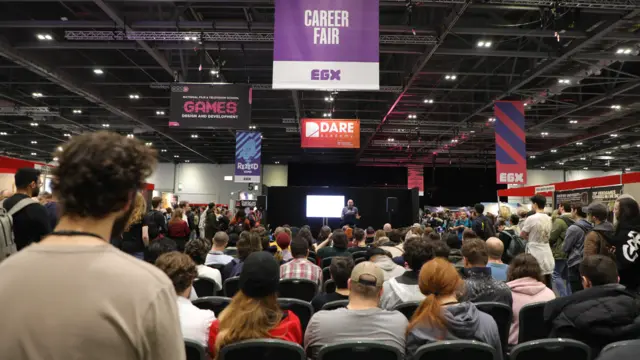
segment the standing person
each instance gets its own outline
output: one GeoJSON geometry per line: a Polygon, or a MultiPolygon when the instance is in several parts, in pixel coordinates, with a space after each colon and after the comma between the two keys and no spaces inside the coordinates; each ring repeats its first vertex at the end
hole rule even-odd
{"type": "Polygon", "coordinates": [[[612,257],[615,250],[610,244],[610,242],[614,236],[615,232],[614,225],[607,220],[609,215],[607,206],[605,204],[597,202],[593,202],[585,209],[589,220],[594,224],[593,229],[586,235],[584,243],[584,252],[583,257],[594,255],[603,255],[612,257]]]}
{"type": "Polygon", "coordinates": [[[474,209],[472,212],[473,221],[472,224],[472,229],[476,234],[479,237],[483,240],[487,240],[490,236],[491,237],[495,236],[495,230],[494,225],[488,217],[484,215],[484,205],[479,203],[474,205],[474,209]]]}
{"type": "Polygon", "coordinates": [[[585,220],[587,216],[580,205],[572,207],[572,216],[574,223],[567,229],[563,246],[563,251],[568,256],[567,260],[568,276],[570,289],[570,293],[574,293],[582,289],[581,279],[579,271],[579,266],[582,260],[584,251],[584,243],[587,232],[588,233],[593,229],[593,225],[589,221],[585,220]]]}
{"type": "Polygon", "coordinates": [[[189,239],[190,229],[188,225],[187,221],[183,220],[183,211],[181,208],[177,208],[173,213],[171,219],[168,224],[168,235],[171,239],[175,240],[178,247],[178,252],[183,252],[187,241],[189,239]]]}
{"type": "Polygon", "coordinates": [[[468,217],[466,211],[460,211],[458,220],[455,221],[453,229],[456,230],[457,234],[459,240],[462,241],[462,236],[465,229],[469,229],[472,227],[472,223],[470,219],[468,217]]]}
{"type": "Polygon", "coordinates": [[[59,218],[59,207],[57,201],[51,193],[44,193],[42,196],[45,201],[44,206],[47,212],[50,224],[52,229],[57,225],[59,218]]]}
{"type": "Polygon", "coordinates": [[[560,296],[566,296],[570,294],[570,288],[568,278],[567,255],[563,250],[563,246],[566,236],[566,232],[569,226],[573,225],[574,221],[571,212],[571,204],[568,202],[564,202],[558,206],[558,217],[553,221],[551,230],[549,243],[552,249],[555,263],[554,270],[552,274],[552,280],[556,290],[560,296]]]}
{"type": "Polygon", "coordinates": [[[9,212],[15,206],[19,210],[12,215],[13,223],[13,232],[17,249],[19,251],[32,243],[37,242],[50,233],[52,229],[46,208],[36,201],[31,199],[38,196],[42,185],[40,179],[41,171],[31,168],[21,168],[16,173],[14,179],[15,179],[16,193],[2,201],[2,207],[9,212]]]}
{"type": "Polygon", "coordinates": [[[491,274],[494,279],[501,281],[507,281],[507,273],[509,265],[503,263],[502,258],[504,251],[504,245],[497,237],[492,237],[487,240],[486,245],[489,259],[487,265],[491,270],[491,274]]]}
{"type": "Polygon", "coordinates": [[[354,206],[354,201],[351,199],[349,199],[346,206],[343,208],[341,217],[342,223],[341,221],[341,226],[348,225],[352,227],[355,227],[357,221],[360,217],[359,213],[358,208],[354,206]]]}
{"type": "Polygon", "coordinates": [[[616,214],[617,221],[614,234],[609,243],[613,250],[620,279],[620,284],[624,285],[628,290],[637,294],[640,293],[640,261],[637,260],[639,256],[640,246],[640,210],[637,202],[631,198],[624,198],[617,200],[614,206],[616,214]]]}
{"type": "Polygon", "coordinates": [[[153,197],[151,202],[152,208],[147,214],[145,218],[145,222],[148,226],[149,237],[150,241],[155,240],[162,236],[167,236],[167,226],[166,219],[163,213],[162,204],[162,197],[153,197]]]}
{"type": "Polygon", "coordinates": [[[546,204],[546,198],[540,194],[536,194],[530,198],[534,214],[527,217],[521,229],[521,237],[527,241],[527,252],[532,254],[538,262],[545,278],[545,282],[549,288],[552,288],[551,275],[555,266],[554,258],[549,244],[549,240],[552,226],[550,217],[544,213],[544,208],[546,204]]]}
{"type": "Polygon", "coordinates": [[[133,206],[133,210],[125,226],[125,231],[122,235],[121,250],[141,260],[144,260],[144,253],[149,244],[149,229],[148,225],[145,221],[146,201],[141,193],[136,193],[135,200],[133,206]]]}
{"type": "Polygon", "coordinates": [[[0,263],[0,304],[10,304],[11,310],[3,313],[0,330],[3,339],[0,343],[1,358],[26,360],[47,359],[84,359],[101,360],[124,359],[153,360],[185,360],[184,344],[181,333],[174,286],[164,273],[152,265],[129,256],[109,244],[110,236],[121,234],[134,206],[136,194],[151,175],[156,163],[156,152],[138,140],[110,132],[99,131],[75,136],[55,155],[59,158],[57,167],[53,168],[52,187],[60,203],[61,217],[55,231],[38,243],[30,246],[0,263]]]}

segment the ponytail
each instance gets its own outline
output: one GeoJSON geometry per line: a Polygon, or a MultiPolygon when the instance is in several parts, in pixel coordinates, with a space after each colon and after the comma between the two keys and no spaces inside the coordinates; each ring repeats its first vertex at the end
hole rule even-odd
{"type": "Polygon", "coordinates": [[[434,328],[442,330],[444,335],[446,335],[446,320],[444,316],[439,302],[434,294],[429,294],[422,302],[412,317],[407,328],[407,334],[414,328],[420,324],[426,324],[434,328]]]}

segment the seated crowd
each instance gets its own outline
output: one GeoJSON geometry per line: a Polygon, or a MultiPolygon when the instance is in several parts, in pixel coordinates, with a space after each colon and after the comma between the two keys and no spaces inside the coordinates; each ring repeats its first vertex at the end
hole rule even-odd
{"type": "MultiPolygon", "coordinates": [[[[521,339],[521,310],[531,304],[544,303],[543,315],[538,320],[550,339],[560,337],[582,341],[590,347],[594,358],[606,345],[621,340],[640,339],[639,273],[634,261],[620,261],[621,240],[640,223],[639,205],[628,197],[616,203],[617,227],[606,226],[608,213],[595,203],[585,209],[562,205],[568,219],[566,228],[543,217],[544,202],[532,197],[535,212],[522,221],[518,216],[494,219],[484,215],[483,205],[476,205],[469,220],[466,213],[454,221],[445,214],[430,215],[423,223],[400,229],[386,223],[381,230],[346,226],[335,230],[322,226],[315,240],[309,227],[280,226],[272,232],[259,224],[258,217],[240,210],[234,215],[212,204],[202,212],[185,204],[174,211],[168,224],[157,198],[152,200],[150,212],[138,192],[155,165],[155,153],[138,141],[112,133],[98,132],[74,137],[60,153],[52,184],[61,215],[53,232],[22,244],[19,251],[0,263],[0,303],[10,304],[0,323],[0,354],[7,359],[81,358],[102,359],[185,359],[184,339],[200,344],[216,360],[226,346],[250,339],[278,339],[302,346],[309,359],[316,359],[323,346],[363,339],[390,347],[411,360],[422,346],[448,340],[475,340],[493,347],[499,360],[521,339]],[[568,255],[565,278],[563,268],[552,278],[556,256],[539,236],[550,229],[563,236],[553,245],[568,255]],[[311,288],[312,296],[296,301],[305,311],[285,305],[282,283],[311,288]],[[511,323],[505,322],[486,309],[487,302],[511,310],[511,323]],[[214,311],[202,308],[203,301],[224,293],[224,306],[214,311]],[[583,225],[587,214],[595,225],[583,225]],[[563,295],[556,283],[564,280],[563,295]],[[526,250],[517,248],[521,241],[527,244],[526,250]]],[[[22,197],[32,197],[38,184],[38,174],[19,172],[15,177],[22,197]]]]}

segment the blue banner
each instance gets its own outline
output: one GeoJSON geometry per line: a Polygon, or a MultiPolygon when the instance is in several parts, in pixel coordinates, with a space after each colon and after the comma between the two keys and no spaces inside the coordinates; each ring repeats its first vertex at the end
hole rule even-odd
{"type": "Polygon", "coordinates": [[[260,132],[254,132],[238,131],[236,134],[236,145],[235,168],[235,183],[260,183],[261,165],[261,143],[262,137],[260,132]]]}

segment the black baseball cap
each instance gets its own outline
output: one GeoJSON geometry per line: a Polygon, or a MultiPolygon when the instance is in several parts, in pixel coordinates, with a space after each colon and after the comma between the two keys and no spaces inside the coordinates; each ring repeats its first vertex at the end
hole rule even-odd
{"type": "Polygon", "coordinates": [[[280,278],[280,268],[271,253],[264,251],[252,252],[245,260],[239,280],[239,288],[246,295],[252,298],[261,298],[273,294],[277,292],[280,278]]]}
{"type": "Polygon", "coordinates": [[[370,226],[366,229],[366,233],[367,237],[373,237],[375,233],[375,229],[372,227],[370,226]]]}
{"type": "Polygon", "coordinates": [[[38,181],[41,171],[34,168],[22,168],[17,170],[15,174],[15,186],[21,189],[26,188],[30,183],[34,182],[38,183],[38,181]]]}

